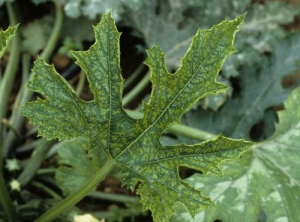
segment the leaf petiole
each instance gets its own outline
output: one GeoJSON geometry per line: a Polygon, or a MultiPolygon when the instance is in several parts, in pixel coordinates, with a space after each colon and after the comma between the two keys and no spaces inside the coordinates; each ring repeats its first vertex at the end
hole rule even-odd
{"type": "Polygon", "coordinates": [[[71,194],[63,200],[46,212],[38,218],[35,222],[46,222],[51,221],[58,217],[62,213],[67,210],[68,210],[82,199],[98,185],[101,181],[105,179],[108,174],[116,165],[116,161],[112,160],[108,160],[102,168],[96,172],[96,174],[83,184],[78,190],[71,194]]]}

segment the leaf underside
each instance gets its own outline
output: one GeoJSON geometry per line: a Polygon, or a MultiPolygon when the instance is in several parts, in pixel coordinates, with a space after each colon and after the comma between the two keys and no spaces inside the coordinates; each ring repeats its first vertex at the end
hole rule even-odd
{"type": "Polygon", "coordinates": [[[27,103],[23,108],[24,115],[28,117],[33,124],[39,124],[39,135],[49,139],[67,139],[80,136],[90,139],[90,149],[100,149],[123,170],[123,184],[132,189],[140,182],[138,190],[145,209],[151,209],[155,221],[168,221],[170,217],[175,211],[173,207],[174,203],[178,202],[184,205],[189,211],[193,215],[212,206],[213,202],[182,180],[179,176],[178,169],[180,165],[216,175],[222,175],[219,167],[220,161],[237,158],[244,151],[248,149],[251,144],[242,140],[234,140],[226,138],[220,135],[214,140],[194,145],[179,144],[174,146],[162,146],[159,139],[163,132],[171,125],[179,122],[180,117],[197,101],[207,95],[214,94],[224,91],[228,87],[215,81],[217,75],[226,57],[234,51],[233,42],[235,34],[243,20],[245,15],[238,17],[232,21],[226,20],[208,30],[198,30],[189,49],[183,59],[180,67],[174,75],[167,72],[164,54],[158,45],[154,45],[148,52],[148,59],[144,62],[151,70],[152,91],[149,103],[143,103],[144,118],[140,119],[133,119],[122,109],[122,86],[123,80],[121,75],[119,42],[120,34],[117,30],[110,12],[102,17],[102,21],[94,28],[96,43],[87,51],[73,53],[77,63],[86,73],[94,99],[90,101],[84,101],[78,97],[70,86],[55,70],[53,66],[47,64],[41,59],[37,60],[33,69],[34,77],[27,85],[30,89],[43,95],[47,99],[39,99],[34,102],[27,103]]]}

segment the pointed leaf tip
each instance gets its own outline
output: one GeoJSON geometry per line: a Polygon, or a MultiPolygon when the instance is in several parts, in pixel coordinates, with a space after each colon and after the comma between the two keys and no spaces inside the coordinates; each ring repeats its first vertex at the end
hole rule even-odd
{"type": "Polygon", "coordinates": [[[195,169],[201,170],[205,173],[220,175],[219,163],[224,160],[236,158],[244,149],[245,141],[230,140],[220,135],[216,140],[188,146],[183,144],[172,146],[162,146],[160,142],[160,136],[169,126],[179,121],[181,116],[197,101],[207,95],[225,90],[225,86],[216,82],[216,78],[226,57],[234,51],[233,44],[234,36],[241,22],[237,19],[232,21],[225,21],[208,30],[201,30],[197,32],[189,49],[183,59],[180,67],[174,75],[167,72],[165,61],[165,56],[159,46],[154,45],[148,52],[149,58],[145,61],[151,71],[152,90],[149,102],[143,106],[144,117],[140,119],[134,119],[128,116],[122,107],[122,80],[120,65],[119,33],[110,12],[102,17],[101,22],[94,27],[96,42],[85,52],[74,52],[76,62],[86,73],[94,99],[93,101],[84,101],[78,97],[70,85],[50,66],[39,60],[35,63],[34,72],[34,77],[30,84],[30,89],[44,95],[46,99],[42,99],[26,104],[23,109],[24,114],[35,124],[40,124],[39,134],[49,139],[66,139],[80,136],[88,138],[93,149],[101,149],[109,158],[114,160],[123,170],[123,183],[132,189],[140,182],[139,191],[145,209],[151,209],[155,221],[167,221],[174,212],[173,206],[177,202],[181,203],[194,215],[201,210],[205,210],[212,205],[212,201],[179,178],[178,167],[183,166],[195,169]]]}
{"type": "Polygon", "coordinates": [[[19,24],[16,25],[12,26],[11,26],[6,29],[8,30],[2,31],[4,30],[0,29],[0,58],[2,57],[9,44],[11,40],[15,35],[19,24]]]}

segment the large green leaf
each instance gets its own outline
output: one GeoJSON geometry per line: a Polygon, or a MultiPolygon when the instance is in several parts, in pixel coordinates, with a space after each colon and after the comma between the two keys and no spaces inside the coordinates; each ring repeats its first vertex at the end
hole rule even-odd
{"type": "Polygon", "coordinates": [[[179,122],[180,117],[198,100],[207,95],[223,91],[228,87],[215,81],[217,75],[226,57],[234,51],[233,42],[234,36],[243,20],[244,16],[239,17],[232,21],[226,20],[208,30],[199,30],[193,38],[193,41],[179,68],[175,74],[170,74],[166,69],[164,54],[158,45],[154,45],[148,52],[149,57],[145,62],[151,70],[152,92],[149,102],[143,104],[144,117],[140,119],[131,118],[123,109],[121,97],[123,80],[121,76],[119,53],[119,34],[110,13],[103,16],[102,20],[94,29],[96,37],[96,43],[86,52],[73,52],[78,64],[86,73],[94,99],[90,101],[84,101],[77,96],[69,85],[61,76],[57,74],[53,66],[47,64],[41,59],[37,60],[33,69],[34,77],[27,85],[30,89],[43,95],[46,99],[39,99],[34,102],[27,103],[23,108],[23,114],[30,118],[32,124],[39,124],[39,135],[49,139],[65,139],[81,136],[90,139],[90,149],[103,151],[107,157],[123,170],[123,183],[132,189],[139,183],[138,190],[145,209],[151,209],[155,221],[167,221],[174,212],[173,205],[178,202],[183,204],[189,211],[193,215],[213,205],[210,199],[202,195],[199,191],[180,179],[178,171],[179,166],[184,166],[216,175],[222,175],[219,167],[220,161],[237,158],[244,151],[248,149],[251,143],[240,140],[232,140],[219,135],[216,139],[191,146],[183,144],[172,146],[162,146],[159,140],[162,133],[171,125],[179,122]]]}
{"type": "Polygon", "coordinates": [[[265,221],[269,222],[280,221],[299,221],[300,179],[299,166],[300,158],[300,87],[293,92],[285,103],[285,110],[278,113],[279,117],[279,123],[276,127],[276,132],[271,138],[254,146],[252,150],[242,155],[241,161],[233,161],[222,164],[223,174],[223,178],[211,176],[205,176],[197,174],[187,179],[188,182],[197,188],[202,190],[206,195],[210,195],[216,203],[216,207],[197,215],[194,220],[184,210],[180,213],[173,217],[172,221],[191,222],[212,221],[216,219],[233,222],[238,221],[265,221]]]}
{"type": "Polygon", "coordinates": [[[7,48],[12,37],[14,36],[17,29],[18,25],[14,25],[16,26],[9,27],[6,31],[2,31],[4,30],[0,29],[0,58],[2,57],[6,49],[7,48]]]}

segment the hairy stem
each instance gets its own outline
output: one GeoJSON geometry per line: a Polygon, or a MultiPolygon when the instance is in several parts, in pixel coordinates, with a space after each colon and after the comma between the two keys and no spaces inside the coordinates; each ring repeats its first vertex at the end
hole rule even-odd
{"type": "Polygon", "coordinates": [[[105,178],[112,169],[116,166],[116,162],[113,160],[108,160],[102,168],[96,172],[97,173],[93,176],[81,186],[78,190],[71,194],[63,200],[46,212],[38,218],[35,222],[49,222],[53,220],[58,217],[61,213],[68,210],[82,199],[96,187],[101,181],[105,179],[105,178]]]}

